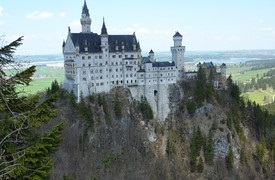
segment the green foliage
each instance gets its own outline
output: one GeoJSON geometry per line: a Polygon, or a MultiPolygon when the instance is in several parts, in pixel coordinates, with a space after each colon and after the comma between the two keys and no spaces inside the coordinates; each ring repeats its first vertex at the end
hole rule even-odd
{"type": "Polygon", "coordinates": [[[262,135],[260,144],[257,144],[256,147],[256,154],[255,152],[256,158],[261,165],[264,166],[266,163],[268,159],[267,157],[267,153],[266,142],[264,136],[263,137],[262,135]]]}
{"type": "Polygon", "coordinates": [[[167,141],[166,148],[166,152],[168,156],[169,157],[174,154],[176,153],[176,135],[173,129],[172,129],[168,131],[167,141]]]}
{"type": "Polygon", "coordinates": [[[227,126],[229,130],[232,130],[233,126],[233,117],[232,112],[231,110],[228,116],[227,122],[227,126]]]}
{"type": "Polygon", "coordinates": [[[234,106],[239,105],[240,101],[240,92],[239,87],[235,84],[233,83],[232,76],[229,76],[227,80],[228,89],[230,98],[230,107],[236,107],[234,106]]]}
{"type": "Polygon", "coordinates": [[[197,167],[196,167],[197,165],[196,160],[197,162],[197,158],[200,154],[200,152],[204,143],[204,139],[203,138],[202,133],[199,126],[197,128],[193,128],[193,137],[191,138],[190,145],[190,170],[191,172],[195,172],[197,167]]]}
{"type": "Polygon", "coordinates": [[[192,116],[193,116],[196,110],[196,103],[192,100],[188,100],[187,103],[187,107],[188,113],[192,116]]]}
{"type": "Polygon", "coordinates": [[[214,120],[211,126],[211,129],[209,129],[213,132],[215,132],[218,128],[218,124],[216,120],[214,120]]]}
{"type": "Polygon", "coordinates": [[[93,129],[94,127],[94,121],[93,117],[92,108],[91,108],[89,103],[86,102],[85,98],[84,98],[82,93],[81,92],[80,101],[77,105],[77,108],[78,110],[84,118],[88,126],[88,128],[89,128],[93,129]]]}
{"type": "Polygon", "coordinates": [[[56,79],[51,83],[51,87],[47,89],[47,94],[48,96],[52,94],[54,94],[60,91],[60,87],[58,82],[56,79]]]}
{"type": "Polygon", "coordinates": [[[101,161],[101,164],[104,172],[106,172],[108,168],[110,168],[116,161],[116,157],[113,155],[109,155],[111,156],[108,156],[101,161]]]}
{"type": "Polygon", "coordinates": [[[206,164],[211,165],[215,164],[214,163],[214,145],[213,136],[213,132],[209,131],[207,138],[205,150],[204,157],[205,155],[205,160],[206,164]]]}
{"type": "Polygon", "coordinates": [[[244,147],[242,147],[240,153],[240,162],[242,165],[246,165],[247,164],[248,158],[244,147]]]}
{"type": "Polygon", "coordinates": [[[203,71],[201,67],[200,67],[198,71],[196,79],[195,94],[194,93],[195,97],[195,100],[199,108],[200,107],[202,106],[204,101],[205,101],[207,95],[206,94],[206,75],[204,71],[203,71]]]}
{"type": "Polygon", "coordinates": [[[142,97],[141,99],[140,108],[143,115],[144,119],[151,120],[149,119],[153,119],[153,112],[149,103],[148,103],[147,99],[142,97]]]}
{"type": "Polygon", "coordinates": [[[234,156],[232,148],[232,147],[230,144],[226,158],[226,166],[228,170],[232,170],[233,169],[234,161],[234,156]]]}
{"type": "Polygon", "coordinates": [[[115,114],[117,118],[121,118],[122,114],[122,107],[117,94],[115,95],[114,110],[115,114]]]}
{"type": "Polygon", "coordinates": [[[199,160],[197,167],[197,172],[202,173],[204,168],[204,163],[202,157],[200,157],[199,160]]]}
{"type": "Polygon", "coordinates": [[[17,46],[21,44],[22,37],[10,44],[1,48],[0,51],[0,94],[0,125],[1,129],[0,134],[0,179],[48,179],[53,164],[51,158],[52,154],[57,150],[61,139],[63,123],[59,124],[43,134],[37,134],[38,130],[41,126],[41,123],[45,123],[57,115],[57,108],[54,104],[58,97],[58,94],[52,94],[46,100],[41,100],[38,95],[26,97],[22,91],[18,90],[18,85],[22,86],[28,86],[35,71],[35,65],[23,70],[15,69],[16,73],[7,76],[3,70],[4,67],[8,67],[10,63],[14,63],[13,54],[17,46]]]}

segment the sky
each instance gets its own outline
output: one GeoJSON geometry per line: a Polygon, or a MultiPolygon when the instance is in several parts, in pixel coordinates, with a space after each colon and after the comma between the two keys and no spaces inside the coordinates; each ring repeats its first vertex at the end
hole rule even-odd
{"type": "MultiPolygon", "coordinates": [[[[135,33],[140,43],[143,52],[149,52],[152,48],[155,52],[162,51],[170,51],[170,48],[173,44],[172,36],[178,31],[183,35],[183,43],[186,47],[186,51],[205,50],[228,50],[275,49],[275,0],[156,0],[147,1],[143,0],[118,0],[114,1],[108,0],[86,0],[92,21],[91,28],[92,32],[100,34],[103,18],[104,16],[108,34],[131,34],[135,33]]],[[[16,39],[21,36],[24,36],[23,45],[17,50],[16,54],[32,55],[39,54],[62,54],[62,42],[66,39],[68,32],[68,26],[70,26],[72,32],[81,32],[80,19],[84,0],[0,0],[0,47],[16,39]]]]}

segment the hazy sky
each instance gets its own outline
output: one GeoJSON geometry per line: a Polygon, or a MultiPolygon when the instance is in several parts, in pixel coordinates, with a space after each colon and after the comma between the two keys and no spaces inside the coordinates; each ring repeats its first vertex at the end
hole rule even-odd
{"type": "MultiPolygon", "coordinates": [[[[173,43],[172,37],[177,29],[183,36],[183,43],[186,47],[186,51],[197,50],[228,50],[251,49],[273,49],[275,45],[275,0],[153,0],[149,1],[141,0],[86,0],[92,20],[91,31],[97,33],[101,32],[102,21],[104,16],[108,34],[132,34],[134,31],[141,44],[142,51],[148,51],[152,48],[155,52],[160,51],[169,51],[173,43]]],[[[62,52],[61,46],[68,33],[68,26],[70,26],[72,32],[81,32],[80,19],[81,13],[84,0],[0,0],[0,35],[4,35],[3,39],[7,42],[14,40],[20,36],[24,36],[23,46],[18,49],[17,54],[53,54],[62,52]]]]}

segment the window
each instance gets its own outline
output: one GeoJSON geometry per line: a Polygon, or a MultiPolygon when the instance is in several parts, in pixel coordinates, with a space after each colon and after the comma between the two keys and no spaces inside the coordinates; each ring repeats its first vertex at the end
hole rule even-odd
{"type": "Polygon", "coordinates": [[[98,59],[98,56],[95,56],[95,59],[98,59]]]}
{"type": "Polygon", "coordinates": [[[112,58],[116,58],[116,55],[112,55],[112,58]]]}
{"type": "Polygon", "coordinates": [[[102,59],[102,56],[99,56],[99,59],[102,59]]]}
{"type": "Polygon", "coordinates": [[[122,58],[122,55],[119,55],[119,58],[122,58]]]}
{"type": "Polygon", "coordinates": [[[131,55],[131,58],[134,58],[134,55],[131,55]]]}
{"type": "Polygon", "coordinates": [[[85,58],[85,56],[82,56],[82,60],[86,59],[85,58]]]}
{"type": "Polygon", "coordinates": [[[86,81],[86,78],[81,79],[84,81],[86,81]]]}
{"type": "Polygon", "coordinates": [[[85,64],[82,64],[83,67],[85,67],[85,64]]]}
{"type": "Polygon", "coordinates": [[[127,56],[129,55],[125,55],[125,58],[129,57],[127,56]]]}
{"type": "Polygon", "coordinates": [[[102,66],[102,63],[98,64],[101,66],[102,66]]]}
{"type": "Polygon", "coordinates": [[[88,56],[88,59],[91,59],[91,56],[88,56]]]}
{"type": "Polygon", "coordinates": [[[84,76],[86,74],[86,70],[83,70],[82,74],[83,73],[84,76]]]}

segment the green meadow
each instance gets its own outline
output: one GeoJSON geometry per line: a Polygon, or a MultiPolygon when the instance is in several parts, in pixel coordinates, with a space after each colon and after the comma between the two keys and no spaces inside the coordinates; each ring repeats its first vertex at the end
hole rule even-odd
{"type": "Polygon", "coordinates": [[[35,94],[39,92],[45,91],[48,87],[50,87],[52,82],[56,79],[59,83],[62,83],[64,80],[64,68],[62,67],[53,67],[43,66],[41,67],[36,67],[36,71],[34,75],[33,79],[28,86],[21,87],[21,89],[20,90],[27,94],[35,94]]]}

